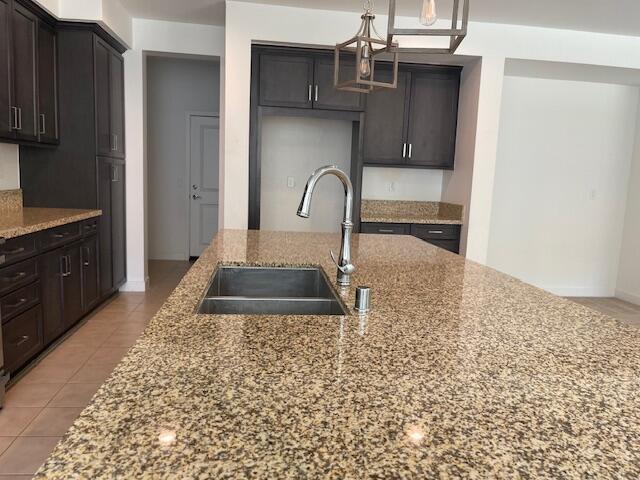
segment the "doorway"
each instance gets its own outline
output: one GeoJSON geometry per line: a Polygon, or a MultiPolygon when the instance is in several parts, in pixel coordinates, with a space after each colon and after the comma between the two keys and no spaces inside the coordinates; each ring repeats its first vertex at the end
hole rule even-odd
{"type": "Polygon", "coordinates": [[[147,204],[148,260],[183,261],[199,256],[218,229],[218,162],[220,86],[220,60],[207,57],[149,54],[146,59],[146,88],[147,106],[146,110],[147,172],[147,204]]]}
{"type": "Polygon", "coordinates": [[[189,150],[187,157],[189,161],[189,174],[191,189],[191,194],[189,198],[189,218],[190,222],[189,235],[189,254],[191,258],[200,256],[218,231],[219,194],[219,117],[214,114],[203,114],[193,113],[187,115],[188,126],[189,150]]]}

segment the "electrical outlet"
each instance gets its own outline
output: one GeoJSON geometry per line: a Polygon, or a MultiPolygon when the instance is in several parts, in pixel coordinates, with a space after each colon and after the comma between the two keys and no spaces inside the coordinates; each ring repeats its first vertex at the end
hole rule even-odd
{"type": "Polygon", "coordinates": [[[295,178],[293,177],[287,177],[287,187],[290,188],[295,188],[295,178]]]}
{"type": "Polygon", "coordinates": [[[395,182],[391,182],[388,184],[388,188],[389,192],[395,192],[395,182]]]}

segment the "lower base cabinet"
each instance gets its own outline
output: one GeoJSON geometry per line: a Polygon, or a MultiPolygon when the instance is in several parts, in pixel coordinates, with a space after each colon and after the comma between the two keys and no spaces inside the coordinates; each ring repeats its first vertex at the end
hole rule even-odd
{"type": "Polygon", "coordinates": [[[80,224],[72,224],[69,229],[73,234],[66,235],[60,231],[62,227],[19,238],[23,242],[32,242],[40,247],[31,253],[32,258],[22,261],[16,257],[14,264],[0,268],[0,317],[2,321],[2,336],[5,370],[11,374],[19,370],[75,324],[87,313],[97,306],[103,298],[100,294],[99,271],[98,224],[94,219],[80,224]],[[52,244],[50,239],[54,239],[59,243],[52,244]]]}
{"type": "Polygon", "coordinates": [[[444,249],[454,253],[459,254],[460,249],[461,225],[400,224],[382,223],[361,223],[361,233],[379,234],[411,235],[425,241],[433,245],[444,249]]]}

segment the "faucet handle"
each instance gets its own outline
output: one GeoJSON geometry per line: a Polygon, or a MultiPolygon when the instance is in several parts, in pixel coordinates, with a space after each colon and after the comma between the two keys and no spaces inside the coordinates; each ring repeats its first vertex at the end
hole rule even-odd
{"type": "Polygon", "coordinates": [[[330,254],[333,261],[339,271],[346,275],[354,274],[355,270],[355,266],[354,265],[350,263],[344,266],[341,266],[338,261],[333,251],[331,250],[330,249],[330,254]]]}

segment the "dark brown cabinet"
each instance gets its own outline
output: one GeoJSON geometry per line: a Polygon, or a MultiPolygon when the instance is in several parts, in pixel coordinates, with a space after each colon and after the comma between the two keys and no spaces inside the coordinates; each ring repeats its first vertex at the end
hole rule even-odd
{"type": "MultiPolygon", "coordinates": [[[[339,91],[334,88],[334,71],[333,56],[324,54],[288,54],[260,53],[259,58],[259,89],[260,105],[264,106],[353,111],[360,111],[364,109],[363,98],[359,93],[339,91]]],[[[354,65],[353,61],[346,59],[344,65],[354,65]]]]}
{"type": "MultiPolygon", "coordinates": [[[[93,28],[66,24],[57,28],[60,137],[59,146],[53,150],[22,145],[20,155],[20,170],[25,205],[31,207],[45,207],[101,209],[103,214],[99,223],[93,230],[98,236],[98,266],[100,300],[116,292],[126,279],[125,223],[124,96],[123,61],[118,45],[103,35],[98,35],[93,28]]],[[[85,306],[93,304],[92,299],[85,299],[85,306]]]]}
{"type": "Polygon", "coordinates": [[[35,355],[40,352],[43,347],[42,322],[41,306],[37,306],[2,325],[3,334],[2,338],[4,355],[4,368],[9,372],[14,372],[24,365],[35,355]]]}
{"type": "Polygon", "coordinates": [[[460,252],[461,225],[453,225],[447,224],[443,225],[437,224],[400,224],[378,223],[361,223],[361,233],[368,234],[382,234],[411,235],[427,242],[456,254],[460,252]]]}
{"type": "Polygon", "coordinates": [[[56,33],[52,27],[45,23],[40,21],[38,27],[38,133],[40,142],[55,144],[59,141],[58,131],[57,78],[57,56],[56,33]]]}
{"type": "Polygon", "coordinates": [[[56,143],[58,134],[57,103],[56,36],[54,28],[46,21],[34,12],[42,10],[30,2],[20,2],[16,0],[0,0],[0,112],[0,137],[19,143],[56,143]]]}
{"type": "Polygon", "coordinates": [[[95,83],[96,129],[97,155],[118,158],[124,158],[124,91],[123,62],[122,57],[107,44],[95,36],[94,41],[95,83]]]}
{"type": "MultiPolygon", "coordinates": [[[[365,127],[364,157],[366,163],[374,165],[378,164],[387,165],[396,163],[401,156],[404,148],[406,156],[405,137],[405,116],[409,74],[404,72],[399,72],[397,89],[383,89],[370,94],[367,100],[365,127]]],[[[392,80],[392,72],[386,68],[378,72],[379,80],[387,82],[392,80]]]]}
{"type": "Polygon", "coordinates": [[[100,228],[100,280],[102,294],[107,295],[123,284],[126,278],[125,191],[125,166],[119,161],[102,157],[98,159],[99,165],[99,207],[103,212],[100,228]]]}
{"type": "Polygon", "coordinates": [[[65,260],[60,251],[54,251],[44,255],[40,259],[40,266],[42,289],[42,305],[44,313],[43,324],[44,341],[45,345],[50,343],[65,331],[65,324],[63,314],[62,291],[62,276],[66,269],[65,260]]]}
{"type": "Polygon", "coordinates": [[[13,119],[13,128],[16,139],[27,141],[38,141],[36,84],[36,60],[37,18],[33,13],[15,2],[13,8],[11,29],[12,35],[12,72],[13,100],[11,106],[11,111],[13,119]]]}
{"type": "Polygon", "coordinates": [[[11,97],[10,60],[11,56],[9,40],[10,41],[11,0],[0,0],[0,137],[9,137],[13,132],[13,111],[11,108],[11,97]]]}
{"type": "Polygon", "coordinates": [[[100,299],[98,268],[98,244],[96,235],[91,235],[82,242],[81,247],[82,281],[82,301],[83,313],[87,313],[97,305],[100,299]]]}
{"type": "Polygon", "coordinates": [[[369,94],[366,111],[364,164],[369,165],[449,169],[454,168],[459,92],[461,68],[457,67],[425,66],[411,66],[403,65],[399,74],[399,84],[397,90],[380,90],[369,94]]]}

